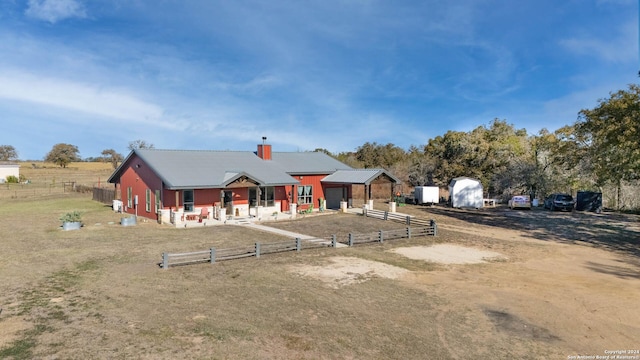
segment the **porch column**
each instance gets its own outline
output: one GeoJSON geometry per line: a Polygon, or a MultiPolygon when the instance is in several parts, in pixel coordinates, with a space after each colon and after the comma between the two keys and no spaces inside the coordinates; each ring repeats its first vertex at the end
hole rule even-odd
{"type": "Polygon", "coordinates": [[[179,208],[179,190],[176,190],[175,193],[175,202],[176,212],[179,208]]]}
{"type": "Polygon", "coordinates": [[[364,195],[364,202],[365,206],[368,206],[369,199],[369,195],[370,185],[366,184],[365,183],[364,190],[365,194],[364,195]]]}

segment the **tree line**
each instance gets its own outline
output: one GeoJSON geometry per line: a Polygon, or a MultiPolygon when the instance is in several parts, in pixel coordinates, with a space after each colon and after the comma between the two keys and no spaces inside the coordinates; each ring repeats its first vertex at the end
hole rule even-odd
{"type": "MultiPolygon", "coordinates": [[[[621,202],[622,190],[625,185],[639,186],[640,174],[640,86],[632,84],[626,89],[610,93],[608,98],[600,99],[595,108],[581,110],[575,123],[558,129],[553,132],[543,129],[536,134],[530,134],[524,129],[517,129],[505,120],[495,119],[487,125],[482,125],[468,132],[450,131],[430,139],[424,145],[412,146],[406,150],[393,144],[366,143],[350,152],[332,153],[325,149],[318,149],[355,168],[385,168],[409,186],[432,185],[445,186],[454,178],[462,176],[472,177],[481,181],[488,196],[505,198],[517,194],[526,194],[540,198],[552,192],[574,192],[578,190],[591,190],[600,191],[607,186],[615,188],[617,192],[617,203],[621,202]]],[[[55,145],[45,157],[45,161],[53,162],[64,168],[72,161],[81,161],[77,146],[62,143],[55,145]]],[[[115,169],[124,157],[112,149],[105,149],[100,157],[91,159],[95,161],[111,162],[115,169]]],[[[17,151],[11,145],[0,145],[0,160],[18,160],[17,151]]],[[[143,140],[136,140],[129,143],[129,149],[155,147],[143,140]]]]}
{"type": "Polygon", "coordinates": [[[637,190],[640,178],[640,86],[632,84],[625,90],[610,93],[608,98],[600,99],[595,108],[580,110],[576,123],[560,128],[553,132],[543,129],[536,134],[528,134],[526,129],[517,129],[505,120],[495,119],[489,124],[480,126],[468,132],[452,131],[428,140],[425,145],[411,146],[407,151],[393,144],[365,143],[354,151],[332,154],[324,149],[319,149],[356,168],[370,168],[381,167],[390,171],[410,186],[434,185],[445,186],[455,177],[466,176],[481,180],[487,196],[507,198],[512,195],[525,194],[540,198],[554,192],[574,193],[578,190],[602,191],[604,187],[613,187],[617,193],[615,201],[620,208],[623,187],[631,185],[637,190]]]}
{"type": "MultiPolygon", "coordinates": [[[[61,167],[66,168],[70,163],[83,161],[88,162],[110,162],[115,169],[124,158],[123,155],[112,149],[106,149],[101,152],[101,156],[97,157],[93,157],[81,158],[79,148],[75,145],[64,143],[59,143],[54,145],[50,151],[44,156],[44,161],[53,163],[61,167]]],[[[19,157],[16,149],[10,145],[0,145],[0,161],[17,161],[19,157]]],[[[129,141],[128,150],[139,149],[153,149],[154,145],[143,140],[129,141]]]]}

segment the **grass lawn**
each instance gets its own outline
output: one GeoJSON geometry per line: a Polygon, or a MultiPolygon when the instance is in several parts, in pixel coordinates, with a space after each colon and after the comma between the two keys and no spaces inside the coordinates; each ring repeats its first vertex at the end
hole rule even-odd
{"type": "MultiPolygon", "coordinates": [[[[121,215],[81,194],[61,194],[38,198],[4,199],[0,204],[0,227],[3,231],[0,273],[0,358],[121,359],[139,358],[160,359],[423,359],[564,358],[575,353],[601,354],[603,343],[619,349],[637,334],[637,311],[633,310],[638,286],[633,274],[624,279],[571,267],[589,251],[589,259],[615,262],[606,252],[527,240],[523,236],[482,225],[451,221],[462,231],[451,231],[441,226],[438,236],[408,239],[340,249],[327,248],[270,255],[264,257],[162,269],[158,268],[162,252],[183,252],[284,240],[280,236],[236,226],[179,229],[141,221],[131,228],[118,225],[121,215]],[[452,243],[498,251],[507,256],[507,261],[460,266],[445,265],[406,258],[390,250],[400,247],[427,246],[438,243],[452,243]],[[373,261],[409,271],[405,277],[392,279],[365,272],[354,285],[336,286],[294,271],[305,267],[328,268],[336,256],[373,261]],[[78,231],[61,231],[59,217],[67,211],[80,210],[85,227],[78,231]],[[569,326],[571,319],[593,317],[593,333],[572,333],[569,326]],[[590,302],[625,289],[607,306],[590,302]],[[629,309],[621,323],[613,318],[619,308],[629,309]],[[615,321],[618,339],[610,337],[615,321]],[[551,290],[561,288],[570,298],[551,290]]],[[[268,224],[318,237],[401,227],[403,225],[353,215],[336,214],[268,224]]],[[[438,214],[438,221],[447,222],[446,216],[438,214]]]]}

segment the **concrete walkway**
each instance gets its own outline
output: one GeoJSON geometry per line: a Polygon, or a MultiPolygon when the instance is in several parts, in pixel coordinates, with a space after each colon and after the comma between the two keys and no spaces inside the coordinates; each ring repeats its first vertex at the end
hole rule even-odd
{"type": "MultiPolygon", "coordinates": [[[[320,239],[316,237],[308,235],[293,232],[272,227],[254,223],[250,223],[242,225],[248,227],[261,231],[268,232],[277,234],[295,239],[295,238],[299,238],[302,240],[307,240],[311,242],[316,242],[325,244],[330,246],[331,242],[326,239],[320,239]]],[[[338,248],[343,247],[347,247],[347,245],[341,243],[337,243],[336,246],[338,248]]]]}

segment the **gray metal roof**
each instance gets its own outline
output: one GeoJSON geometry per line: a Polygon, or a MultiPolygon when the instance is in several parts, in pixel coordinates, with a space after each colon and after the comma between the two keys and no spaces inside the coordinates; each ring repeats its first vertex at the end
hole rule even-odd
{"type": "Polygon", "coordinates": [[[322,174],[330,174],[337,170],[343,170],[352,169],[351,167],[341,162],[322,152],[273,152],[271,162],[276,164],[289,174],[301,175],[322,174]]]}
{"type": "Polygon", "coordinates": [[[383,175],[397,183],[401,182],[384,169],[354,169],[324,153],[318,152],[272,152],[272,160],[262,160],[254,152],[246,151],[165,150],[153,149],[137,149],[132,151],[107,181],[115,183],[129,164],[134,167],[137,157],[141,160],[141,166],[147,166],[162,179],[168,189],[213,188],[224,188],[236,179],[245,176],[262,186],[294,185],[300,183],[290,175],[329,174],[321,182],[334,183],[368,184],[383,175]]]}
{"type": "Polygon", "coordinates": [[[322,183],[341,183],[362,184],[369,185],[374,180],[378,178],[379,176],[384,175],[388,176],[393,182],[398,183],[401,181],[383,169],[350,169],[348,170],[339,170],[330,175],[329,175],[322,179],[322,183]]]}
{"type": "Polygon", "coordinates": [[[148,166],[160,177],[168,189],[225,187],[231,180],[240,175],[245,175],[264,186],[273,186],[298,184],[298,182],[279,167],[261,159],[251,152],[175,150],[137,149],[131,152],[120,166],[109,179],[110,182],[115,182],[127,162],[135,161],[136,155],[148,166]]]}

